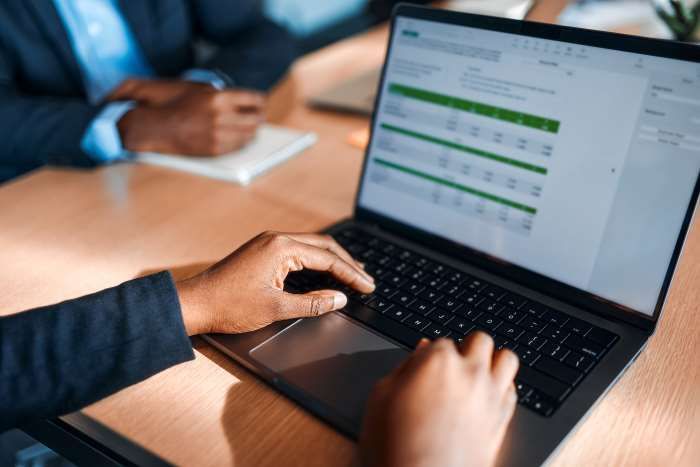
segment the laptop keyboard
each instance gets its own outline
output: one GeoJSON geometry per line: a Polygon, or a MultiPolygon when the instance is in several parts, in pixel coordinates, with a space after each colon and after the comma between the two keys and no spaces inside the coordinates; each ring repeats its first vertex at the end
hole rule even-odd
{"type": "Polygon", "coordinates": [[[350,303],[342,312],[412,349],[423,336],[433,339],[447,337],[459,343],[473,330],[482,330],[493,337],[497,349],[509,348],[518,355],[521,365],[516,380],[516,388],[520,404],[543,416],[550,416],[595,366],[616,341],[617,335],[478,278],[424,257],[414,252],[354,228],[348,228],[333,236],[356,258],[366,264],[366,270],[376,279],[376,290],[371,294],[361,294],[337,282],[328,275],[307,271],[290,274],[286,287],[298,292],[330,287],[341,290],[348,295],[350,303]]]}

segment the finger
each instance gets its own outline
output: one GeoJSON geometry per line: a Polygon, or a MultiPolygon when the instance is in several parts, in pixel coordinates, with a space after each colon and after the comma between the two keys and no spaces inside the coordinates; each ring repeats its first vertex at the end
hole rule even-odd
{"type": "Polygon", "coordinates": [[[416,347],[416,350],[420,350],[425,348],[429,346],[431,344],[430,343],[429,339],[425,338],[421,338],[416,347]]]}
{"type": "Polygon", "coordinates": [[[263,95],[249,91],[231,90],[223,90],[219,92],[218,99],[222,106],[239,109],[250,109],[260,111],[265,107],[265,99],[263,95]]]}
{"type": "Polygon", "coordinates": [[[414,351],[394,370],[393,374],[395,378],[399,379],[411,373],[420,367],[424,361],[428,358],[434,345],[429,339],[422,338],[418,343],[414,351]]]}
{"type": "Polygon", "coordinates": [[[508,349],[503,349],[495,352],[493,356],[492,367],[492,374],[498,387],[502,388],[504,390],[513,385],[513,382],[519,367],[519,359],[513,352],[508,349]]]}
{"type": "Polygon", "coordinates": [[[342,309],[347,303],[347,298],[342,292],[330,290],[320,290],[301,294],[297,294],[281,292],[279,306],[281,315],[281,319],[286,319],[312,317],[316,317],[332,311],[342,309]]]}
{"type": "Polygon", "coordinates": [[[308,234],[298,233],[284,234],[294,240],[331,251],[349,264],[355,267],[360,274],[364,275],[367,280],[374,283],[374,278],[368,274],[354,258],[339,244],[329,235],[308,234]]]}
{"type": "Polygon", "coordinates": [[[252,131],[256,130],[264,120],[262,114],[253,112],[242,113],[234,111],[228,111],[221,114],[216,121],[216,124],[224,128],[228,128],[252,131]]]}
{"type": "Polygon", "coordinates": [[[293,241],[294,245],[293,250],[296,255],[296,259],[300,262],[303,268],[330,273],[338,280],[345,284],[350,286],[359,291],[365,293],[370,293],[375,289],[375,285],[361,274],[352,266],[346,262],[333,252],[300,242],[293,241]]]}
{"type": "Polygon", "coordinates": [[[514,384],[510,384],[504,395],[502,404],[501,433],[499,433],[499,436],[503,436],[504,432],[513,416],[516,408],[517,402],[517,395],[514,384]]]}
{"type": "Polygon", "coordinates": [[[468,360],[487,369],[491,368],[492,359],[494,348],[493,339],[484,332],[478,331],[469,334],[460,348],[460,353],[468,360]]]}

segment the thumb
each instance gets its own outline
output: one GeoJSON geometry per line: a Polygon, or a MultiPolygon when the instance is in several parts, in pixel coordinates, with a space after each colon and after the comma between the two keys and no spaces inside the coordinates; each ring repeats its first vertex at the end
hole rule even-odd
{"type": "Polygon", "coordinates": [[[310,317],[315,317],[333,311],[341,309],[347,304],[347,297],[342,292],[331,290],[321,290],[309,292],[304,294],[296,294],[283,292],[280,306],[283,319],[310,317]]]}

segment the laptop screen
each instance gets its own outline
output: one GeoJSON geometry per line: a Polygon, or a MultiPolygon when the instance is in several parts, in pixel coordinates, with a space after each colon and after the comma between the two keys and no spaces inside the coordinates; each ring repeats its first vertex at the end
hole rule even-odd
{"type": "Polygon", "coordinates": [[[651,316],[657,302],[700,170],[700,65],[689,62],[403,17],[398,17],[395,26],[358,201],[358,206],[525,268],[651,316]]]}

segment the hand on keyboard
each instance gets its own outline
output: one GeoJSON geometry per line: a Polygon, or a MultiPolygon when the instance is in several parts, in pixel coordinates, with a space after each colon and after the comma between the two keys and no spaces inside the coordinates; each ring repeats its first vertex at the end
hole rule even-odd
{"type": "Polygon", "coordinates": [[[348,253],[329,236],[310,234],[288,234],[269,232],[257,236],[208,270],[196,277],[176,283],[186,329],[189,335],[212,332],[225,333],[237,333],[257,330],[275,321],[304,317],[311,317],[343,308],[347,302],[347,296],[342,292],[326,287],[313,288],[302,294],[293,294],[283,290],[287,276],[290,272],[308,269],[327,273],[349,290],[370,294],[375,288],[374,281],[348,253]]]}
{"type": "Polygon", "coordinates": [[[369,400],[364,427],[360,440],[361,451],[365,464],[371,466],[488,466],[494,463],[516,405],[516,394],[513,381],[518,369],[518,358],[509,350],[494,351],[494,341],[483,332],[472,333],[458,348],[452,340],[440,339],[431,344],[423,340],[412,355],[392,373],[379,382],[369,400]]]}

